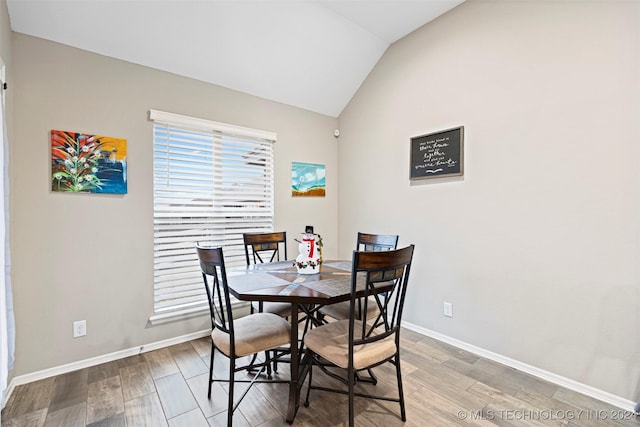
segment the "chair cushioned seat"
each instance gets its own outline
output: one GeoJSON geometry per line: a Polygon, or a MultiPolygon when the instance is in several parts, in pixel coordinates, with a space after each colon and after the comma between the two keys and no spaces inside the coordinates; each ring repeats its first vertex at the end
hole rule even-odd
{"type": "MultiPolygon", "coordinates": [[[[256,313],[234,320],[235,341],[235,346],[236,356],[239,357],[261,352],[268,349],[289,344],[290,340],[290,323],[281,317],[271,313],[256,313]]],[[[228,334],[216,328],[211,335],[213,341],[216,347],[226,355],[230,357],[230,340],[228,334]]]]}
{"type": "MultiPolygon", "coordinates": [[[[305,345],[315,353],[332,363],[344,369],[348,369],[348,342],[349,320],[345,319],[330,323],[310,330],[306,335],[304,339],[305,345]]],[[[390,336],[382,340],[367,344],[354,346],[354,368],[357,370],[362,369],[392,357],[396,352],[396,347],[394,335],[390,336]]],[[[355,330],[360,331],[362,327],[362,322],[356,320],[355,325],[355,330]]]]}
{"type": "MultiPolygon", "coordinates": [[[[272,302],[265,301],[263,304],[263,310],[262,312],[266,313],[270,313],[278,315],[282,317],[289,317],[291,310],[291,304],[284,302],[272,302]]],[[[256,312],[259,310],[259,301],[253,301],[252,304],[253,307],[256,312]]]]}
{"type": "MultiPolygon", "coordinates": [[[[341,302],[322,306],[319,310],[323,315],[328,316],[334,319],[339,320],[348,319],[350,312],[350,301],[345,301],[341,302]]],[[[374,318],[379,311],[374,297],[370,297],[367,306],[367,318],[370,319],[374,318]]],[[[361,320],[357,315],[357,309],[356,311],[356,319],[361,320]]]]}

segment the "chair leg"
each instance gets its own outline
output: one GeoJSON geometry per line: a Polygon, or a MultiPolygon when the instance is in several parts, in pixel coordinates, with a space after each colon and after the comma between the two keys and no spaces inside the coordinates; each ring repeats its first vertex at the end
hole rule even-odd
{"type": "Polygon", "coordinates": [[[270,351],[268,350],[266,351],[265,352],[265,359],[267,375],[267,378],[270,379],[272,378],[272,369],[271,362],[269,362],[270,356],[270,351]]]}
{"type": "Polygon", "coordinates": [[[349,427],[354,427],[355,423],[354,421],[355,417],[354,396],[355,371],[355,370],[352,368],[348,370],[348,389],[349,403],[348,401],[349,407],[349,427]]]}
{"type": "Polygon", "coordinates": [[[234,391],[235,369],[235,358],[231,357],[229,360],[229,375],[228,404],[228,408],[227,427],[232,427],[232,423],[234,408],[234,391]]]}
{"type": "Polygon", "coordinates": [[[373,372],[371,368],[367,369],[367,370],[370,376],[372,384],[375,385],[377,385],[377,378],[375,374],[373,372]]]}
{"type": "Polygon", "coordinates": [[[214,361],[215,347],[212,340],[210,356],[210,365],[209,374],[208,395],[208,399],[212,398],[211,397],[213,378],[213,371],[214,361]]]}
{"type": "Polygon", "coordinates": [[[400,356],[398,353],[396,356],[396,362],[395,364],[396,366],[398,385],[399,400],[401,415],[401,419],[404,423],[406,420],[405,404],[404,400],[403,389],[401,374],[400,360],[400,356]]]}

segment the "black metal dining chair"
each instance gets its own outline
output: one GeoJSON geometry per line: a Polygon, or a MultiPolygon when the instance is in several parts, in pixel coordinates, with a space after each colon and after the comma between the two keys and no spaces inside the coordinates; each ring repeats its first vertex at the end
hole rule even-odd
{"type": "Polygon", "coordinates": [[[348,394],[349,426],[353,427],[355,417],[354,396],[398,402],[400,406],[400,418],[406,422],[406,415],[402,383],[400,360],[400,327],[414,249],[414,244],[402,249],[374,252],[354,251],[352,269],[349,318],[325,324],[310,330],[304,337],[304,342],[309,353],[308,360],[309,384],[304,405],[309,406],[310,390],[320,390],[348,394]],[[398,398],[366,393],[356,393],[354,388],[359,379],[357,373],[388,362],[395,366],[398,392],[398,398]],[[347,390],[317,386],[313,384],[313,367],[320,369],[328,375],[346,384],[347,390]],[[371,323],[366,306],[370,300],[369,296],[374,300],[385,324],[378,325],[377,320],[371,323]],[[362,295],[364,308],[361,319],[356,319],[357,302],[362,295]],[[360,295],[361,281],[364,281],[364,293],[360,295]],[[383,292],[387,297],[381,298],[383,292]]]}
{"type": "MultiPolygon", "coordinates": [[[[243,237],[246,261],[247,266],[254,264],[279,261],[287,259],[287,253],[286,232],[269,232],[265,233],[244,233],[243,237]]],[[[277,314],[283,317],[288,317],[290,314],[290,304],[277,302],[271,302],[253,301],[251,304],[251,312],[265,312],[277,314]]]]}
{"type": "Polygon", "coordinates": [[[286,232],[266,232],[264,233],[244,233],[243,238],[245,250],[246,261],[247,265],[268,262],[280,261],[283,254],[283,260],[287,260],[287,251],[286,232]]]}
{"type": "MultiPolygon", "coordinates": [[[[356,250],[361,251],[371,251],[375,252],[382,251],[386,251],[396,249],[398,241],[398,235],[389,235],[373,234],[358,232],[357,239],[356,250]]],[[[329,317],[336,320],[348,319],[350,311],[349,302],[346,301],[324,306],[318,310],[320,314],[321,318],[329,317]]],[[[361,312],[363,307],[362,300],[358,299],[358,308],[355,313],[357,319],[361,319],[361,312]]],[[[372,311],[371,315],[376,311],[376,304],[368,304],[368,309],[372,311]]]]}
{"type": "Polygon", "coordinates": [[[227,421],[228,427],[232,426],[233,413],[254,383],[271,382],[287,383],[288,380],[271,380],[271,363],[289,352],[290,338],[290,323],[283,318],[273,313],[255,313],[239,318],[235,318],[231,303],[222,248],[203,247],[199,243],[196,248],[208,301],[212,326],[208,394],[211,400],[212,384],[217,381],[228,382],[227,407],[227,421]],[[213,377],[214,355],[217,351],[229,358],[229,372],[228,379],[219,379],[213,377]],[[249,385],[238,401],[234,403],[234,387],[236,382],[249,382],[249,385]],[[248,374],[254,373],[250,380],[235,379],[235,373],[246,370],[248,374]],[[250,356],[250,362],[239,365],[239,359],[250,356]],[[257,354],[264,352],[265,360],[257,362],[257,354]],[[266,369],[267,379],[259,379],[266,369]]]}
{"type": "Polygon", "coordinates": [[[389,235],[373,234],[358,232],[356,250],[369,251],[379,251],[392,250],[396,249],[399,237],[398,235],[389,235]]]}

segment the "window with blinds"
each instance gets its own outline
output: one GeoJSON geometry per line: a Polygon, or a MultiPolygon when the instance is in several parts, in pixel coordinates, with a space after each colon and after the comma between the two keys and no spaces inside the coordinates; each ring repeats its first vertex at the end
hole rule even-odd
{"type": "Polygon", "coordinates": [[[154,172],[154,314],[194,311],[206,306],[206,296],[195,248],[196,242],[223,247],[227,268],[245,266],[245,259],[242,235],[246,232],[273,232],[274,200],[273,144],[276,138],[274,133],[229,125],[152,110],[149,117],[153,120],[154,172]]]}

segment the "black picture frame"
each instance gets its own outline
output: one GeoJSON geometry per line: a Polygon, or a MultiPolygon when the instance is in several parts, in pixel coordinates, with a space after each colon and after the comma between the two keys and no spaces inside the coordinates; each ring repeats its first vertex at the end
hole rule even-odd
{"type": "Polygon", "coordinates": [[[458,127],[410,138],[410,180],[414,180],[446,177],[455,176],[462,176],[464,173],[464,126],[458,127]]]}

